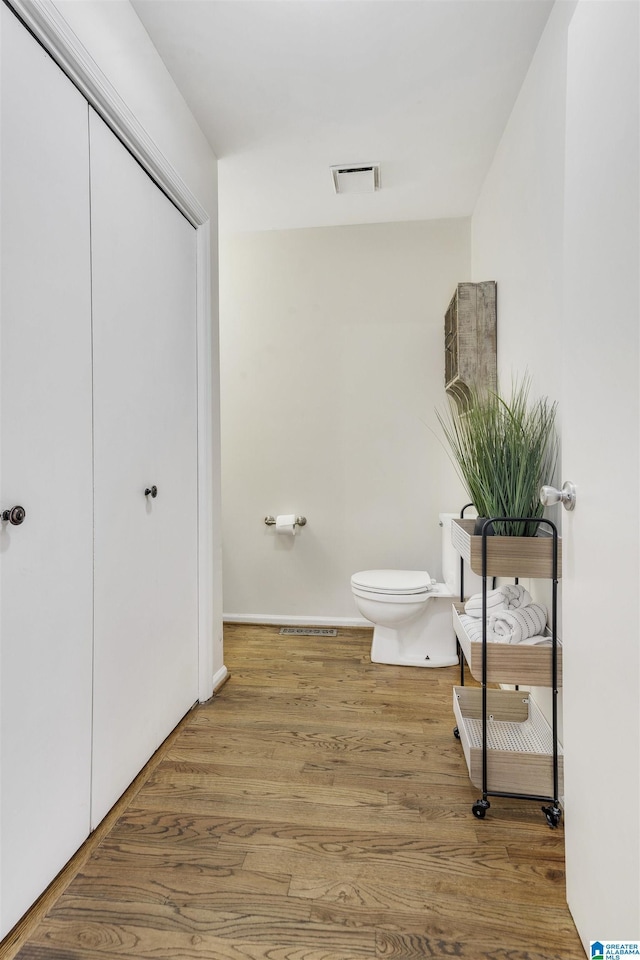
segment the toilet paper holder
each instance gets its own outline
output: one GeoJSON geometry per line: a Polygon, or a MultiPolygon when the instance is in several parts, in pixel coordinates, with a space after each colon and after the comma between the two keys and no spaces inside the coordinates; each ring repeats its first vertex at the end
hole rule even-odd
{"type": "MultiPolygon", "coordinates": [[[[307,521],[305,516],[296,516],[295,521],[295,525],[302,526],[306,525],[307,521]]],[[[269,515],[264,518],[264,523],[267,525],[276,525],[276,517],[269,515]]]]}

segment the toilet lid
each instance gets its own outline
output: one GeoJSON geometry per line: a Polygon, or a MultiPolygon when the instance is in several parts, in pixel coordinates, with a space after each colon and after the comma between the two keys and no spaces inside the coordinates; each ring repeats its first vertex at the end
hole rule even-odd
{"type": "Polygon", "coordinates": [[[351,578],[352,585],[374,593],[387,594],[421,594],[427,592],[431,589],[432,581],[428,572],[424,571],[389,570],[369,570],[356,573],[351,578]]]}

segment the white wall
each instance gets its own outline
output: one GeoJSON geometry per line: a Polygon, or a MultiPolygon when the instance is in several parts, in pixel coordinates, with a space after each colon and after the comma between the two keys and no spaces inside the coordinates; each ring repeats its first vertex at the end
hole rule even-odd
{"type": "Polygon", "coordinates": [[[465,500],[437,434],[434,407],[444,405],[443,315],[456,284],[469,276],[469,221],[454,220],[357,226],[241,235],[221,239],[221,300],[224,603],[225,616],[294,622],[343,622],[359,618],[350,590],[350,575],[360,569],[387,567],[425,569],[440,578],[440,536],[438,512],[457,510],[465,500]],[[292,541],[281,537],[263,523],[266,514],[305,514],[309,523],[292,541]]]}
{"type": "MultiPolygon", "coordinates": [[[[563,320],[563,248],[567,30],[576,5],[572,0],[557,3],[550,16],[484,184],[472,218],[472,271],[474,281],[491,274],[498,282],[498,367],[501,389],[508,394],[512,377],[531,376],[532,394],[545,396],[559,403],[562,391],[559,338],[563,320]]],[[[533,598],[551,608],[551,592],[549,582],[528,582],[533,598]]],[[[532,692],[547,717],[551,718],[551,696],[548,690],[539,689],[532,692]]],[[[562,510],[549,510],[546,515],[560,526],[562,510]]],[[[563,739],[562,693],[559,699],[560,739],[563,739]]],[[[560,436],[562,411],[559,406],[557,423],[560,436]]]]}
{"type": "Polygon", "coordinates": [[[128,0],[54,0],[55,5],[86,49],[152,139],[210,216],[211,270],[211,302],[212,306],[211,337],[213,381],[212,388],[214,464],[212,468],[214,547],[213,604],[214,616],[212,669],[214,675],[223,667],[222,630],[221,542],[220,533],[219,394],[218,305],[217,207],[217,159],[128,0]]]}
{"type": "Polygon", "coordinates": [[[501,386],[508,391],[512,375],[530,371],[533,391],[558,401],[561,393],[558,341],[562,318],[563,199],[567,28],[576,3],[564,0],[553,9],[478,200],[472,219],[472,273],[476,282],[489,275],[498,282],[498,363],[501,386]]]}
{"type": "Polygon", "coordinates": [[[472,267],[474,280],[491,273],[498,283],[498,360],[502,383],[527,368],[537,391],[560,401],[560,431],[564,436],[559,480],[572,479],[578,484],[578,502],[574,515],[557,512],[564,536],[564,709],[567,898],[586,948],[590,939],[630,939],[640,936],[638,820],[640,762],[638,756],[638,320],[638,42],[637,3],[597,2],[560,2],[555,5],[472,217],[472,267]],[[633,502],[614,506],[607,490],[626,484],[633,502]],[[629,516],[629,525],[617,523],[618,506],[629,516]],[[611,582],[615,617],[610,596],[600,590],[605,582],[611,582]],[[580,554],[588,552],[588,562],[579,567],[580,554]]]}

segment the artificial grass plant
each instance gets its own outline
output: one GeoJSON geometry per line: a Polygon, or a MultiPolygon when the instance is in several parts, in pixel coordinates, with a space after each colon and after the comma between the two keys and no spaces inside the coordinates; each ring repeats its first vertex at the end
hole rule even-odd
{"type": "MultiPolygon", "coordinates": [[[[558,445],[555,424],[557,405],[544,398],[530,401],[530,378],[525,378],[519,383],[514,380],[510,398],[506,399],[497,392],[481,391],[472,386],[468,408],[461,412],[451,400],[447,414],[436,413],[450,448],[451,459],[480,517],[542,517],[544,509],[539,499],[539,487],[552,481],[557,459],[558,445]]],[[[516,536],[533,536],[537,531],[537,523],[494,524],[496,534],[516,536]]]]}

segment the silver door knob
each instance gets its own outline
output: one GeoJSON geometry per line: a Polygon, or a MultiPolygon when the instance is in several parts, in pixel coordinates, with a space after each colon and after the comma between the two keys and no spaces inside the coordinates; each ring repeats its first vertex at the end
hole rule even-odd
{"type": "Polygon", "coordinates": [[[549,506],[561,502],[566,510],[570,511],[575,508],[576,496],[576,490],[575,486],[572,482],[568,481],[563,484],[562,490],[546,485],[541,487],[540,492],[540,502],[545,506],[549,506]]]}

